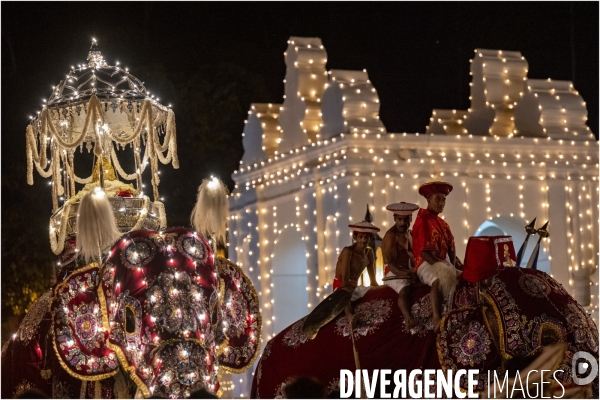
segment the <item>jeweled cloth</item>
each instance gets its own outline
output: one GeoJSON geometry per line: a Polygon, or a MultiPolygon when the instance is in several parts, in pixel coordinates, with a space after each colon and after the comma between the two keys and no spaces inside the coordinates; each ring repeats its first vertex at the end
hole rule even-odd
{"type": "Polygon", "coordinates": [[[2,352],[2,398],[15,397],[28,388],[36,388],[55,398],[109,398],[130,396],[123,372],[127,374],[146,397],[152,393],[165,397],[185,397],[190,391],[207,385],[214,393],[219,390],[217,366],[229,372],[242,372],[253,363],[260,345],[260,316],[257,296],[250,280],[236,264],[218,258],[218,270],[209,244],[201,235],[184,228],[172,228],[160,233],[148,230],[133,231],[123,236],[113,246],[102,266],[95,263],[77,268],[76,262],[65,266],[59,282],[47,293],[34,303],[13,339],[6,343],[2,352]],[[123,385],[114,385],[121,378],[123,385]],[[114,388],[124,388],[121,394],[114,388]]]}
{"type": "MultiPolygon", "coordinates": [[[[391,288],[384,286],[371,289],[363,298],[353,303],[355,312],[363,314],[354,332],[356,347],[362,369],[435,369],[479,369],[477,390],[486,391],[488,371],[497,371],[503,374],[502,361],[538,354],[544,346],[561,341],[568,342],[568,350],[556,376],[565,387],[573,385],[571,365],[574,354],[579,351],[587,351],[598,361],[598,328],[582,306],[577,303],[557,281],[542,271],[504,266],[499,268],[496,274],[480,282],[482,293],[482,305],[477,305],[476,284],[460,279],[454,294],[449,300],[449,309],[442,321],[441,334],[436,338],[433,332],[428,286],[423,285],[413,289],[411,313],[420,323],[411,333],[405,330],[402,316],[397,305],[397,295],[391,288]]],[[[311,340],[301,331],[304,318],[285,329],[267,343],[255,372],[252,393],[254,398],[273,398],[283,396],[283,387],[296,376],[313,376],[327,386],[328,391],[339,390],[340,369],[356,370],[348,320],[343,313],[321,329],[315,339],[311,340]]],[[[598,376],[593,382],[593,398],[598,398],[598,376]]],[[[464,379],[460,385],[466,390],[464,379]]]]}
{"type": "MultiPolygon", "coordinates": [[[[423,285],[414,289],[412,300],[412,314],[420,322],[411,335],[405,328],[403,318],[397,304],[398,293],[386,286],[375,287],[368,291],[364,297],[353,303],[354,310],[359,319],[354,331],[354,338],[362,369],[389,369],[440,368],[435,343],[429,298],[429,287],[423,285]]],[[[339,390],[340,369],[356,370],[348,318],[342,313],[336,318],[321,328],[315,339],[311,340],[302,332],[303,318],[285,329],[267,343],[254,375],[252,397],[267,398],[275,398],[283,395],[283,387],[296,376],[313,376],[327,386],[328,391],[339,390]]]]}
{"type": "MultiPolygon", "coordinates": [[[[544,346],[559,342],[568,342],[568,350],[556,376],[566,388],[573,384],[572,373],[572,357],[578,351],[586,351],[598,360],[598,328],[582,306],[574,300],[558,282],[544,272],[531,269],[512,267],[501,267],[496,274],[480,282],[483,303],[481,307],[477,307],[475,295],[476,285],[463,279],[459,280],[452,302],[453,310],[444,316],[439,343],[440,360],[444,369],[474,368],[481,371],[478,389],[483,391],[487,385],[487,371],[501,370],[501,361],[539,354],[544,346]],[[493,343],[496,338],[498,347],[493,343]]],[[[598,376],[593,384],[594,394],[598,398],[598,376]]]]}

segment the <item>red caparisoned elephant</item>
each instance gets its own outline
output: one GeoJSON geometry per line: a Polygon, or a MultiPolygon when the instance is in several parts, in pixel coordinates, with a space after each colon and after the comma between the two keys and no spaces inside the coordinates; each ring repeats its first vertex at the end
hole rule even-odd
{"type": "Polygon", "coordinates": [[[32,306],[17,332],[2,350],[2,397],[10,398],[29,388],[39,389],[54,398],[131,398],[136,395],[181,398],[200,388],[206,388],[215,393],[219,392],[218,370],[236,373],[242,372],[253,363],[260,347],[261,327],[258,300],[252,284],[239,267],[223,258],[215,258],[209,242],[197,232],[184,228],[172,228],[164,231],[140,230],[127,233],[117,241],[102,262],[77,267],[73,241],[67,242],[62,255],[63,273],[58,282],[32,306]]]}
{"type": "Polygon", "coordinates": [[[229,211],[227,187],[215,177],[200,184],[196,205],[190,219],[195,231],[184,228],[167,228],[165,209],[158,192],[160,163],[179,168],[175,113],[147,92],[144,83],[117,65],[107,65],[94,38],[87,57],[87,62],[71,68],[26,128],[27,182],[32,186],[34,169],[51,180],[53,214],[50,220],[50,248],[60,259],[61,271],[57,283],[31,306],[17,333],[2,349],[2,397],[16,396],[29,387],[38,389],[55,398],[126,398],[135,396],[186,397],[199,388],[219,394],[219,371],[240,372],[252,365],[260,347],[261,329],[258,300],[251,282],[236,265],[213,254],[219,242],[224,244],[229,211]],[[144,192],[143,176],[148,166],[153,201],[144,192]],[[84,157],[93,164],[92,172],[79,168],[87,162],[74,160],[84,157]],[[133,171],[126,172],[122,165],[135,165],[133,171]],[[79,155],[85,146],[89,156],[79,155]],[[129,157],[128,164],[121,164],[124,157],[129,157]]]}
{"type": "MultiPolygon", "coordinates": [[[[445,303],[445,314],[442,320],[440,333],[435,335],[428,286],[418,286],[413,289],[411,314],[418,322],[417,327],[407,330],[401,313],[397,305],[397,293],[385,285],[372,288],[360,299],[352,303],[355,323],[352,329],[346,315],[342,313],[321,329],[312,341],[302,330],[305,317],[283,330],[267,343],[256,369],[252,389],[252,398],[284,398],[284,387],[296,377],[305,376],[314,377],[326,386],[329,393],[340,390],[340,369],[391,370],[439,369],[457,371],[461,369],[478,369],[476,390],[485,394],[488,388],[488,372],[503,376],[505,371],[521,370],[547,346],[562,342],[566,343],[566,349],[559,365],[554,365],[557,379],[564,388],[574,387],[573,355],[580,351],[586,351],[598,362],[598,329],[583,307],[577,303],[558,282],[544,272],[515,266],[515,254],[511,239],[504,237],[487,237],[470,240],[489,240],[488,252],[469,256],[469,244],[464,269],[455,289],[445,303]]],[[[591,388],[596,399],[598,394],[598,376],[591,388]]],[[[467,390],[467,381],[461,380],[460,387],[467,390]]]]}

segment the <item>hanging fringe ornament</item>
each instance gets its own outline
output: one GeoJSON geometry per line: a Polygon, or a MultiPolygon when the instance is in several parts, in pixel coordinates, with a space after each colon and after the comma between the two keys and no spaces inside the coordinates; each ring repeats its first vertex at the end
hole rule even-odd
{"type": "Polygon", "coordinates": [[[70,196],[74,196],[76,194],[75,181],[74,179],[75,175],[74,170],[74,166],[73,151],[70,151],[67,158],[68,162],[68,166],[69,170],[68,174],[69,178],[70,190],[70,196]]]}
{"type": "Polygon", "coordinates": [[[61,167],[61,163],[60,150],[58,146],[54,146],[52,153],[52,159],[57,161],[53,164],[55,165],[55,169],[53,173],[53,177],[56,183],[56,192],[58,196],[64,196],[64,189],[62,181],[61,167]]]}
{"type": "Polygon", "coordinates": [[[116,225],[111,205],[104,191],[98,187],[84,196],[79,205],[77,221],[77,250],[81,258],[88,264],[94,261],[100,262],[103,252],[109,248],[121,235],[116,225]]]}
{"type": "Polygon", "coordinates": [[[103,154],[103,152],[100,144],[99,143],[95,143],[94,148],[93,154],[97,157],[100,158],[103,154]]]}
{"type": "Polygon", "coordinates": [[[198,188],[197,201],[191,214],[191,223],[196,231],[207,237],[214,236],[216,242],[224,244],[226,241],[226,232],[229,218],[228,189],[220,179],[213,177],[210,180],[206,178],[198,188]]]}
{"type": "Polygon", "coordinates": [[[49,143],[45,135],[39,135],[39,153],[38,151],[34,128],[30,123],[26,130],[26,145],[27,167],[27,182],[29,185],[33,185],[33,167],[34,165],[42,177],[47,178],[52,175],[52,166],[48,167],[48,170],[44,171],[44,168],[47,166],[48,162],[46,153],[49,143]]]}
{"type": "Polygon", "coordinates": [[[167,119],[167,138],[165,138],[165,142],[168,137],[169,139],[169,151],[172,155],[172,164],[174,169],[179,169],[179,162],[177,154],[176,128],[175,115],[172,109],[169,109],[167,119]]]}
{"type": "Polygon", "coordinates": [[[67,229],[63,228],[67,226],[71,208],[71,203],[66,203],[64,207],[61,211],[61,216],[60,223],[58,229],[51,225],[49,231],[51,249],[55,255],[60,255],[64,248],[66,233],[67,229]]]}
{"type": "MultiPolygon", "coordinates": [[[[103,131],[115,144],[123,146],[130,144],[135,149],[140,147],[140,143],[145,143],[145,151],[139,173],[128,174],[123,171],[112,146],[105,156],[110,157],[121,176],[127,180],[138,180],[146,165],[150,164],[151,178],[154,200],[159,200],[158,186],[160,181],[158,174],[158,163],[172,164],[175,169],[179,168],[179,161],[177,155],[176,130],[175,113],[171,109],[153,120],[153,102],[145,99],[141,104],[140,110],[132,113],[132,130],[124,135],[122,131],[118,136],[110,128],[103,131]],[[164,141],[161,145],[156,126],[161,121],[166,124],[164,141]]],[[[53,191],[53,196],[60,196],[64,193],[61,179],[56,176],[60,171],[60,160],[53,159],[45,172],[48,161],[46,152],[49,147],[53,158],[56,146],[60,150],[74,150],[79,146],[81,152],[87,133],[93,130],[98,138],[96,142],[87,142],[86,148],[91,152],[93,143],[95,144],[93,152],[97,157],[103,156],[102,146],[100,142],[99,127],[106,124],[103,106],[96,95],[92,95],[89,101],[85,103],[86,117],[80,134],[69,135],[69,139],[64,139],[53,122],[52,111],[46,108],[42,110],[39,118],[38,139],[36,139],[36,127],[31,124],[27,127],[26,136],[27,180],[28,184],[33,185],[33,170],[34,166],[43,178],[51,177],[56,186],[53,191]]],[[[68,173],[69,182],[84,184],[91,182],[90,177],[82,178],[75,175],[74,168],[70,167],[68,173]]],[[[58,201],[53,198],[53,210],[58,209],[58,201]]]]}

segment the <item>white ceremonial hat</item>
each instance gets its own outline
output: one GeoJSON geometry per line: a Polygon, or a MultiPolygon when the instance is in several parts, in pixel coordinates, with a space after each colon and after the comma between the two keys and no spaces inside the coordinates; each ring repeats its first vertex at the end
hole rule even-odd
{"type": "Polygon", "coordinates": [[[371,223],[366,221],[356,223],[348,225],[350,229],[351,228],[353,232],[366,233],[370,233],[374,234],[380,231],[380,228],[377,227],[371,223]]]}
{"type": "Polygon", "coordinates": [[[411,203],[401,202],[399,203],[394,203],[387,206],[386,208],[388,211],[392,211],[395,215],[403,216],[410,215],[415,211],[419,209],[418,205],[411,203]]]}

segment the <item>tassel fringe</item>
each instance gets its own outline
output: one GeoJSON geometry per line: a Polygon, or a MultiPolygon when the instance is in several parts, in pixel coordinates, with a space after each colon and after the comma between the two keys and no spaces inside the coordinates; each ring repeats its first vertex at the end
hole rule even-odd
{"type": "Polygon", "coordinates": [[[202,183],[198,188],[197,201],[192,211],[190,219],[192,225],[197,232],[209,238],[213,234],[216,241],[223,244],[226,242],[226,234],[229,217],[228,189],[220,179],[216,178],[204,179],[202,183]]]}
{"type": "Polygon", "coordinates": [[[79,204],[77,223],[77,247],[78,255],[83,258],[86,264],[95,261],[100,262],[103,252],[117,240],[121,235],[116,225],[111,205],[104,191],[99,188],[97,188],[84,196],[79,204]]]}

